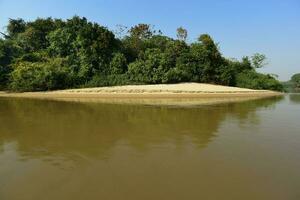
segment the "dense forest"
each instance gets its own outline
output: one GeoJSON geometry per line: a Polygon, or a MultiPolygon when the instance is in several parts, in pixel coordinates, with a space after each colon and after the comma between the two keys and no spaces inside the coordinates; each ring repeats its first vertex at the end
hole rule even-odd
{"type": "Polygon", "coordinates": [[[117,30],[113,32],[98,24],[90,22],[85,18],[76,16],[66,20],[48,18],[44,19],[39,18],[34,21],[26,22],[22,19],[10,19],[5,31],[0,39],[0,89],[16,91],[39,91],[69,88],[88,87],[133,84],[147,84],[193,82],[209,83],[258,89],[282,90],[284,86],[272,75],[259,73],[255,70],[265,65],[265,56],[261,54],[255,54],[250,57],[243,57],[241,61],[223,57],[219,50],[218,46],[208,34],[203,34],[193,43],[187,43],[188,31],[181,27],[177,29],[177,38],[175,39],[165,36],[148,24],[139,24],[130,28],[119,26],[117,30]]]}

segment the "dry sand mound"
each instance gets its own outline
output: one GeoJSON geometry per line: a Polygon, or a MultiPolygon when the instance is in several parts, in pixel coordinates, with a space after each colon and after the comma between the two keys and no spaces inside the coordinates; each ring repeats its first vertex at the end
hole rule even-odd
{"type": "Polygon", "coordinates": [[[124,86],[102,87],[95,88],[75,89],[59,91],[55,91],[61,93],[243,93],[270,92],[265,90],[256,90],[241,88],[224,86],[208,84],[194,83],[182,83],[178,84],[168,84],[146,85],[132,85],[124,86]]]}

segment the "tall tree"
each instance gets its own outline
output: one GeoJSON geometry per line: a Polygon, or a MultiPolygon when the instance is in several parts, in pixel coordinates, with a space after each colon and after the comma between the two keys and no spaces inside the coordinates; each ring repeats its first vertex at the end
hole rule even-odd
{"type": "Polygon", "coordinates": [[[146,41],[150,39],[155,33],[155,31],[153,30],[151,25],[147,24],[138,24],[138,25],[131,27],[128,32],[129,34],[128,36],[123,39],[123,44],[125,48],[125,53],[127,57],[129,62],[133,61],[138,58],[139,54],[144,52],[146,48],[146,41]]]}
{"type": "Polygon", "coordinates": [[[140,40],[149,39],[155,32],[154,30],[153,32],[151,25],[149,24],[139,24],[130,28],[129,32],[131,37],[133,38],[142,39],[140,40]]]}
{"type": "Polygon", "coordinates": [[[203,67],[203,72],[204,76],[202,80],[206,82],[212,82],[212,83],[216,82],[217,77],[218,67],[222,66],[224,61],[219,50],[217,45],[213,40],[210,35],[206,34],[202,34],[198,39],[200,43],[200,47],[197,47],[197,45],[195,45],[197,48],[197,54],[199,54],[203,67]]]}
{"type": "Polygon", "coordinates": [[[177,38],[182,41],[186,41],[188,34],[187,30],[182,27],[178,27],[180,28],[177,28],[177,38]]]}
{"type": "Polygon", "coordinates": [[[50,33],[47,37],[50,43],[48,50],[51,56],[56,57],[68,57],[71,67],[74,73],[77,73],[81,80],[80,82],[85,82],[91,79],[94,74],[99,73],[105,73],[109,71],[109,63],[111,59],[113,54],[117,47],[117,42],[115,38],[113,33],[106,28],[95,23],[88,22],[86,18],[81,18],[76,16],[71,19],[67,20],[65,26],[61,27],[50,33]]]}
{"type": "Polygon", "coordinates": [[[9,81],[10,71],[11,73],[12,69],[11,65],[14,58],[18,57],[20,53],[20,49],[14,45],[14,43],[10,40],[4,40],[0,38],[0,87],[1,89],[6,88],[7,85],[9,81]]]}
{"type": "Polygon", "coordinates": [[[26,22],[22,19],[21,18],[15,19],[11,19],[10,17],[9,22],[7,26],[7,31],[9,36],[12,37],[16,36],[17,34],[25,31],[26,26],[26,22]]]}
{"type": "Polygon", "coordinates": [[[267,57],[266,59],[266,56],[264,54],[255,53],[251,58],[252,64],[255,68],[261,68],[269,63],[266,62],[267,57]]]}

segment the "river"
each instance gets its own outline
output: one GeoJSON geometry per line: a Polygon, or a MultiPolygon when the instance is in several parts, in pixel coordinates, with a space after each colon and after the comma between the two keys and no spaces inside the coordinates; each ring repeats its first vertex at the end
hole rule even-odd
{"type": "Polygon", "coordinates": [[[83,200],[88,199],[121,200],[197,200],[201,199],[210,200],[241,200],[300,200],[300,95],[291,94],[283,97],[278,97],[234,103],[227,103],[182,107],[171,106],[123,105],[92,102],[71,102],[14,98],[0,98],[0,200],[83,200]]]}

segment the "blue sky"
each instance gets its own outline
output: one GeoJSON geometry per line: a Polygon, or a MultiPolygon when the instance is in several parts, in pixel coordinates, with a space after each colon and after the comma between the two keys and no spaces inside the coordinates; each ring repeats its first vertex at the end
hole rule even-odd
{"type": "Polygon", "coordinates": [[[101,24],[111,29],[115,29],[117,24],[129,26],[139,23],[146,23],[153,24],[158,29],[168,36],[175,37],[177,27],[182,26],[189,30],[189,41],[194,41],[201,33],[208,33],[219,43],[220,49],[224,56],[240,59],[242,56],[251,55],[257,52],[265,54],[268,58],[268,65],[262,71],[268,73],[273,73],[279,75],[280,80],[288,80],[293,73],[300,73],[300,0],[198,0],[187,0],[183,1],[167,0],[122,0],[26,0],[0,0],[0,27],[3,31],[9,18],[16,18],[20,17],[26,20],[32,20],[38,17],[70,18],[74,15],[85,16],[90,20],[101,24]]]}

